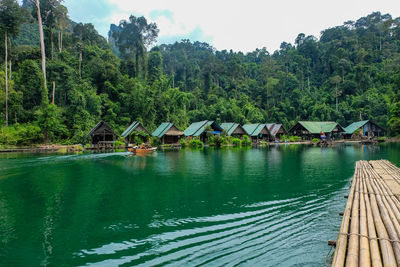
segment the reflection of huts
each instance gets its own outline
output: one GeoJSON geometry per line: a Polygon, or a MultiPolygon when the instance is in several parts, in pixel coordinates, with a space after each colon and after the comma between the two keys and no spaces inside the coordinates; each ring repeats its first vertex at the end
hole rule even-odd
{"type": "Polygon", "coordinates": [[[198,137],[201,141],[205,142],[206,141],[207,133],[207,128],[210,127],[212,131],[208,131],[208,133],[213,134],[221,134],[223,130],[215,121],[208,121],[206,120],[204,121],[192,123],[186,130],[185,128],[184,135],[190,139],[190,138],[194,137],[198,137]]]}
{"type": "Polygon", "coordinates": [[[336,136],[345,131],[341,125],[336,122],[329,122],[303,121],[298,121],[288,132],[293,135],[303,137],[301,138],[306,139],[319,138],[322,131],[324,132],[328,139],[336,136]]]}
{"type": "Polygon", "coordinates": [[[372,137],[376,136],[379,137],[387,135],[386,134],[386,130],[375,123],[369,120],[364,120],[366,121],[361,121],[355,122],[351,124],[345,128],[345,132],[344,134],[345,138],[359,137],[363,136],[368,137],[372,137]]]}
{"type": "Polygon", "coordinates": [[[100,144],[106,145],[107,144],[112,144],[116,140],[118,136],[104,121],[100,121],[88,134],[87,137],[89,137],[90,135],[91,140],[91,144],[95,145],[100,144]]]}
{"type": "Polygon", "coordinates": [[[146,142],[146,135],[150,136],[151,135],[149,131],[139,122],[137,121],[135,121],[120,135],[125,138],[125,142],[128,144],[131,144],[135,142],[135,136],[137,136],[142,140],[140,141],[146,142]]]}
{"type": "Polygon", "coordinates": [[[243,128],[240,124],[236,123],[222,123],[221,126],[222,129],[226,132],[228,136],[232,136],[239,137],[239,138],[247,133],[245,131],[243,128]]]}
{"type": "Polygon", "coordinates": [[[162,144],[173,144],[178,143],[180,138],[185,134],[177,128],[173,123],[165,122],[166,123],[162,123],[153,133],[152,136],[157,137],[161,139],[162,144]]]}
{"type": "Polygon", "coordinates": [[[266,124],[247,124],[243,125],[243,127],[246,132],[248,136],[250,136],[253,143],[256,143],[260,141],[269,141],[272,137],[267,127],[266,128],[266,124]]]}
{"type": "Polygon", "coordinates": [[[272,137],[275,138],[279,139],[283,136],[281,135],[286,135],[287,133],[286,129],[284,128],[282,124],[268,123],[266,125],[272,137]]]}

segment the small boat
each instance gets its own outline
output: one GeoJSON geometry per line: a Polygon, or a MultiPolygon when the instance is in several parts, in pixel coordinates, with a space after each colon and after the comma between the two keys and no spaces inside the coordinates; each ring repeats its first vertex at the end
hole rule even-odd
{"type": "Polygon", "coordinates": [[[158,148],[156,147],[151,147],[143,148],[135,146],[136,147],[129,148],[128,151],[136,154],[137,153],[150,153],[156,150],[158,148]]]}

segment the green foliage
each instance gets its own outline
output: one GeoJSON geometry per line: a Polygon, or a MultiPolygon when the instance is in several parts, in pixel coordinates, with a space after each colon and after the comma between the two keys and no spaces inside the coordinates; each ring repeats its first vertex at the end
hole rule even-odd
{"type": "Polygon", "coordinates": [[[243,135],[243,137],[241,141],[241,145],[244,146],[249,146],[251,145],[251,141],[247,135],[243,135]]]}
{"type": "MultiPolygon", "coordinates": [[[[44,94],[40,63],[40,50],[37,46],[37,24],[23,25],[20,35],[14,37],[10,57],[12,61],[12,77],[10,81],[9,104],[9,123],[25,125],[36,122],[47,142],[85,143],[87,134],[100,119],[105,120],[119,135],[134,120],[139,120],[149,129],[155,129],[161,122],[172,121],[182,130],[194,121],[210,120],[244,123],[277,122],[289,128],[298,120],[334,120],[345,126],[360,119],[360,112],[364,119],[369,119],[390,130],[392,136],[400,134],[400,68],[400,19],[376,12],[356,21],[322,31],[320,40],[300,33],[293,44],[283,42],[279,50],[271,54],[264,48],[247,53],[217,50],[208,44],[186,40],[172,44],[163,44],[153,47],[150,53],[146,48],[157,40],[158,27],[144,18],[131,17],[117,26],[113,25],[110,30],[110,46],[91,24],[77,24],[65,19],[66,10],[58,0],[53,7],[45,0],[43,12],[51,11],[44,21],[47,58],[47,71],[49,94],[44,94]],[[52,97],[51,84],[55,82],[55,106],[50,108],[46,104],[52,97]],[[63,50],[59,52],[57,35],[63,33],[63,50]],[[55,48],[52,56],[52,41],[55,48]],[[22,40],[34,40],[30,43],[22,40]]],[[[5,118],[5,90],[0,90],[0,118],[5,118]]],[[[219,141],[207,132],[209,145],[225,144],[226,138],[224,132],[219,141]]],[[[134,141],[139,144],[147,140],[149,136],[142,136],[134,141]]],[[[0,87],[4,88],[4,73],[0,72],[0,87]]],[[[287,136],[283,140],[295,142],[300,138],[287,136]]],[[[29,10],[24,17],[28,21],[33,21],[29,10]]],[[[252,145],[247,136],[242,145],[252,145]]],[[[230,138],[230,144],[240,144],[234,138],[230,138]]],[[[17,142],[7,138],[12,144],[17,142]]]]}
{"type": "Polygon", "coordinates": [[[320,139],[316,138],[313,138],[312,141],[313,143],[317,143],[320,142],[320,139]]]}
{"type": "Polygon", "coordinates": [[[43,135],[40,128],[38,126],[29,124],[17,124],[7,127],[0,127],[0,144],[5,145],[12,145],[25,146],[34,143],[40,143],[43,139],[43,135]]]}
{"type": "Polygon", "coordinates": [[[194,139],[193,137],[193,139],[189,141],[189,147],[192,148],[203,148],[204,145],[202,141],[195,137],[194,139]]]}
{"type": "Polygon", "coordinates": [[[213,144],[216,147],[221,147],[225,142],[226,144],[226,139],[223,137],[219,135],[215,135],[214,137],[213,144]]]}
{"type": "Polygon", "coordinates": [[[67,132],[64,122],[61,109],[57,107],[57,106],[53,104],[48,104],[50,105],[44,106],[35,112],[37,119],[37,124],[41,128],[44,138],[44,142],[55,142],[61,139],[65,139],[67,132]]]}
{"type": "Polygon", "coordinates": [[[117,148],[126,146],[124,145],[126,144],[122,141],[116,140],[114,143],[114,147],[117,148]]]}
{"type": "Polygon", "coordinates": [[[15,0],[2,0],[0,3],[0,31],[4,33],[6,31],[9,36],[13,36],[17,34],[19,30],[21,24],[23,20],[23,14],[19,5],[17,1],[15,0]]]}
{"type": "Polygon", "coordinates": [[[185,140],[187,139],[181,138],[179,142],[180,142],[181,147],[184,148],[188,146],[188,142],[185,140]]]}
{"type": "Polygon", "coordinates": [[[231,144],[234,146],[240,146],[241,144],[241,140],[238,138],[232,138],[231,140],[231,144]]]}
{"type": "Polygon", "coordinates": [[[159,138],[157,137],[151,137],[150,141],[150,145],[153,147],[157,147],[160,146],[161,143],[159,138]]]}

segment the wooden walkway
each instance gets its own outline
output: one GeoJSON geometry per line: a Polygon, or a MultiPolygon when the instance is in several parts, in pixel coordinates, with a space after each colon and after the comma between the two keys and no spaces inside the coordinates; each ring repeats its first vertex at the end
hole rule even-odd
{"type": "Polygon", "coordinates": [[[384,160],[377,161],[357,161],[356,167],[342,221],[333,258],[332,266],[400,266],[400,169],[388,161],[384,160]]]}

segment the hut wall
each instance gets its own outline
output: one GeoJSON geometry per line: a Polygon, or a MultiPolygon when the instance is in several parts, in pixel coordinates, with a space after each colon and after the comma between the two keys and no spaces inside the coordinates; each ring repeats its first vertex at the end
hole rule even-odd
{"type": "Polygon", "coordinates": [[[175,144],[179,142],[180,136],[178,136],[164,135],[162,139],[162,143],[165,144],[175,144]]]}

